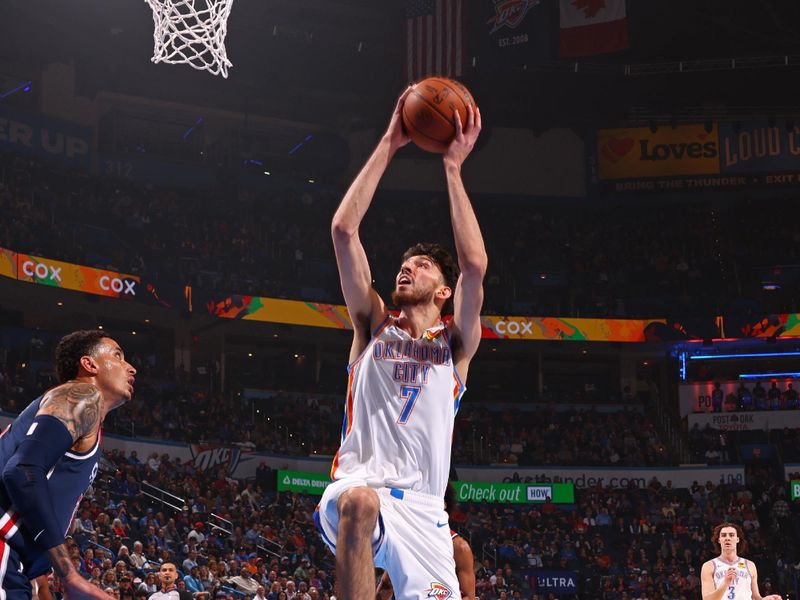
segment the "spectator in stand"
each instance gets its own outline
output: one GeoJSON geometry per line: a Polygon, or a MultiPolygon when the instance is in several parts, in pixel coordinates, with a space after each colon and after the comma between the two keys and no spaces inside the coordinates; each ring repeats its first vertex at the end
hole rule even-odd
{"type": "Polygon", "coordinates": [[[769,403],[767,394],[767,390],[763,386],[761,381],[757,381],[754,387],[753,392],[753,396],[756,410],[763,411],[769,409],[769,403]]]}
{"type": "Polygon", "coordinates": [[[237,576],[232,577],[228,579],[228,582],[242,592],[251,596],[255,594],[258,588],[258,583],[251,575],[249,570],[245,568],[242,568],[237,576]]]}
{"type": "Polygon", "coordinates": [[[742,381],[737,391],[738,405],[738,409],[745,411],[749,411],[753,409],[753,395],[750,389],[745,385],[744,381],[742,381]]]}
{"type": "Polygon", "coordinates": [[[119,585],[118,592],[120,600],[135,600],[135,591],[132,585],[132,579],[128,574],[124,574],[119,580],[119,585]]]}
{"type": "Polygon", "coordinates": [[[781,404],[782,395],[780,390],[777,386],[777,382],[773,381],[770,388],[768,394],[770,409],[773,410],[778,410],[782,409],[781,404]]]}
{"type": "Polygon", "coordinates": [[[724,395],[720,382],[714,382],[713,389],[711,393],[711,397],[712,409],[714,413],[722,412],[723,407],[724,395]]]}
{"type": "Polygon", "coordinates": [[[136,592],[142,591],[148,595],[148,598],[158,590],[157,577],[155,573],[151,572],[147,573],[144,579],[139,585],[136,592]]]}
{"type": "Polygon", "coordinates": [[[187,591],[191,592],[195,596],[205,590],[199,576],[199,568],[196,566],[191,568],[190,572],[183,577],[183,580],[186,586],[187,591]]]}
{"type": "Polygon", "coordinates": [[[191,570],[199,566],[197,560],[197,553],[195,549],[189,550],[187,558],[183,561],[182,566],[182,570],[187,573],[191,572],[191,570]]]}
{"type": "Polygon", "coordinates": [[[783,395],[782,402],[782,408],[792,410],[798,408],[798,395],[797,391],[793,389],[792,383],[788,383],[787,388],[783,395]]]}
{"type": "Polygon", "coordinates": [[[130,556],[130,560],[133,570],[142,576],[144,573],[144,566],[147,560],[143,553],[143,546],[141,541],[134,541],[133,551],[130,556]]]}

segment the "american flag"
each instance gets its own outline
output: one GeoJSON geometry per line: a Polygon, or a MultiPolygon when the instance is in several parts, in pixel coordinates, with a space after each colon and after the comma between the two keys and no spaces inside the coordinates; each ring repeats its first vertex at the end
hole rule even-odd
{"type": "Polygon", "coordinates": [[[460,0],[406,0],[406,19],[404,35],[404,75],[408,81],[417,81],[431,75],[439,75],[451,77],[460,77],[464,71],[465,51],[465,27],[464,2],[460,0]]]}

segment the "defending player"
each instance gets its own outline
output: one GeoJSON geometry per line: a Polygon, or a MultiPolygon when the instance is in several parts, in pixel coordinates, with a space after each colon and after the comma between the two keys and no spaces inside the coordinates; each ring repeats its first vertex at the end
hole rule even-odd
{"type": "Polygon", "coordinates": [[[0,583],[4,600],[22,600],[31,598],[31,581],[53,569],[62,580],[67,597],[71,600],[89,598],[110,599],[101,589],[89,583],[75,570],[64,542],[74,512],[84,492],[97,474],[102,423],[107,413],[131,399],[136,370],[126,361],[119,345],[102,331],[78,331],[63,337],[56,349],[56,368],[61,385],[51,389],[31,403],[0,436],[0,462],[4,465],[0,487],[0,583]]]}
{"type": "Polygon", "coordinates": [[[746,552],[746,544],[742,530],[738,525],[730,523],[723,523],[714,528],[712,539],[715,551],[721,553],[718,557],[704,563],[701,572],[702,600],[782,600],[780,595],[774,594],[765,597],[761,596],[758,586],[758,578],[756,566],[753,562],[739,556],[737,550],[737,545],[741,543],[742,550],[746,552]]]}
{"type": "Polygon", "coordinates": [[[487,260],[481,233],[461,178],[461,166],[471,151],[481,129],[480,111],[470,108],[466,127],[462,130],[459,118],[454,118],[456,136],[443,156],[458,266],[438,244],[417,244],[403,255],[392,298],[401,315],[392,317],[384,302],[373,289],[369,261],[359,238],[359,227],[385,169],[397,150],[410,141],[401,126],[401,110],[410,88],[398,100],[387,131],[346,194],[332,221],[332,234],[344,297],[354,326],[345,420],[341,445],[332,467],[333,483],[326,489],[315,517],[325,540],[336,554],[336,567],[343,598],[355,600],[375,597],[373,563],[388,570],[398,598],[460,598],[452,547],[443,498],[449,472],[453,422],[472,358],[481,337],[480,314],[487,260]],[[452,297],[455,315],[446,327],[441,321],[442,308],[452,297]]]}

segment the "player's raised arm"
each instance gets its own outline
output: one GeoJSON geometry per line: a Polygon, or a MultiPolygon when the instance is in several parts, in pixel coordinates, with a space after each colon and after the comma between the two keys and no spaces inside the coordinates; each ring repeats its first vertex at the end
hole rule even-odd
{"type": "Polygon", "coordinates": [[[443,156],[449,196],[451,218],[458,261],[461,272],[454,293],[454,316],[452,328],[455,346],[454,351],[457,368],[462,378],[466,377],[466,371],[469,361],[477,350],[481,338],[480,312],[483,301],[483,280],[486,273],[488,261],[479,225],[461,177],[461,167],[473,148],[481,129],[481,118],[479,109],[468,106],[467,126],[462,129],[460,117],[454,113],[455,137],[443,156]]]}
{"type": "Polygon", "coordinates": [[[385,317],[385,306],[372,287],[372,279],[368,260],[359,236],[359,227],[370,205],[380,179],[396,151],[410,141],[402,127],[401,112],[404,100],[410,91],[410,86],[398,99],[388,127],[374,151],[348,189],[332,220],[331,230],[343,294],[357,337],[365,331],[368,339],[369,333],[385,317]]]}

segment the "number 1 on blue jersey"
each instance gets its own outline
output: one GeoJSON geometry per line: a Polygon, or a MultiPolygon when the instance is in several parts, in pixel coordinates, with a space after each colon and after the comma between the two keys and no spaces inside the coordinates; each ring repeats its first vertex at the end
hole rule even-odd
{"type": "Polygon", "coordinates": [[[420,386],[402,386],[400,394],[400,397],[406,401],[401,411],[401,413],[397,421],[398,424],[405,425],[407,422],[421,390],[420,386]]]}

